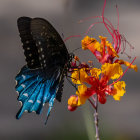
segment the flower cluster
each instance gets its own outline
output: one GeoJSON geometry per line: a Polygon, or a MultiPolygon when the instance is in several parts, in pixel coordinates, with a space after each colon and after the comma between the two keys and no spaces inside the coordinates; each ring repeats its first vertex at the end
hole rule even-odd
{"type": "Polygon", "coordinates": [[[124,54],[130,58],[131,60],[131,56],[127,53],[126,47],[128,46],[130,48],[130,52],[134,48],[119,31],[119,16],[118,7],[116,6],[118,20],[117,24],[117,28],[115,28],[111,22],[104,16],[104,12],[106,3],[106,0],[105,0],[101,16],[95,16],[87,18],[80,20],[80,23],[90,19],[97,19],[97,21],[91,24],[88,29],[85,33],[84,38],[80,35],[76,35],[66,38],[66,40],[73,37],[82,37],[81,45],[83,50],[87,50],[91,52],[96,58],[97,60],[101,65],[101,67],[95,67],[95,63],[93,66],[93,61],[88,61],[88,63],[81,63],[78,57],[75,57],[74,61],[71,64],[71,68],[69,69],[71,80],[74,85],[76,89],[76,94],[71,96],[68,100],[68,110],[73,111],[77,109],[80,106],[86,103],[87,100],[91,104],[95,111],[94,116],[96,136],[96,140],[100,139],[99,135],[98,110],[98,102],[102,104],[105,104],[107,100],[107,97],[110,96],[114,98],[114,100],[119,101],[126,91],[125,88],[126,86],[125,81],[121,80],[123,76],[127,71],[128,69],[132,69],[136,71],[137,73],[137,66],[132,64],[135,61],[136,57],[134,58],[132,62],[128,62],[121,59],[120,58],[120,54],[124,54]],[[94,38],[88,36],[88,32],[97,24],[103,24],[107,30],[111,38],[111,42],[108,41],[106,37],[100,36],[99,37],[100,41],[94,38]],[[122,65],[126,66],[126,70],[124,71],[123,72],[122,65]]]}
{"type": "MultiPolygon", "coordinates": [[[[92,104],[95,109],[96,107],[96,103],[97,99],[101,104],[105,104],[107,99],[107,96],[112,96],[116,100],[120,100],[126,91],[125,92],[125,87],[126,85],[124,81],[120,81],[122,77],[126,72],[129,68],[134,69],[137,73],[137,66],[132,64],[136,58],[136,56],[131,63],[128,62],[121,59],[120,58],[119,53],[126,54],[130,59],[130,56],[125,52],[126,46],[127,43],[131,49],[129,50],[134,49],[134,48],[119,31],[119,14],[118,9],[116,6],[118,18],[117,29],[113,26],[111,22],[104,16],[104,12],[106,3],[106,0],[105,0],[103,8],[102,15],[101,16],[97,16],[84,19],[79,21],[82,22],[89,19],[98,19],[98,21],[91,24],[86,33],[86,35],[87,35],[91,28],[97,24],[103,24],[107,30],[111,37],[112,41],[112,42],[107,41],[107,37],[99,36],[99,37],[101,41],[100,42],[94,38],[88,37],[90,36],[85,36],[81,42],[82,49],[91,51],[101,65],[101,68],[97,68],[93,66],[93,62],[91,60],[89,64],[89,65],[85,63],[79,63],[79,65],[75,62],[80,60],[76,57],[74,62],[72,62],[71,75],[71,79],[72,81],[77,87],[76,95],[72,95],[68,100],[68,108],[70,111],[74,111],[77,107],[83,105],[88,99],[91,104],[92,104]],[[127,67],[127,68],[123,73],[122,65],[128,66],[127,67]],[[95,94],[97,98],[95,100],[94,96],[95,94]],[[92,101],[91,99],[93,99],[93,103],[92,101]]],[[[82,36],[78,36],[76,37],[80,37],[82,36]]]]}
{"type": "Polygon", "coordinates": [[[84,64],[80,64],[80,67],[76,65],[76,60],[79,61],[79,59],[75,59],[75,61],[72,65],[76,66],[75,67],[72,72],[71,75],[71,79],[73,83],[77,85],[78,89],[77,87],[76,95],[73,95],[69,98],[68,103],[68,108],[70,111],[74,111],[77,107],[82,105],[96,94],[99,102],[102,104],[106,104],[107,96],[112,95],[115,100],[119,100],[123,96],[126,91],[125,92],[125,87],[126,85],[124,81],[120,81],[121,78],[124,74],[123,70],[121,66],[123,64],[130,68],[135,69],[133,70],[137,71],[137,67],[136,65],[132,65],[133,61],[132,63],[122,60],[119,59],[118,51],[114,49],[114,48],[110,42],[106,40],[106,37],[99,36],[100,40],[101,38],[101,43],[99,42],[95,39],[88,36],[86,36],[81,42],[83,51],[84,50],[88,50],[87,49],[91,51],[102,65],[101,64],[101,69],[93,67],[92,65],[84,64]],[[116,60],[114,59],[117,58],[116,60]],[[112,81],[115,80],[117,81],[112,81]]]}

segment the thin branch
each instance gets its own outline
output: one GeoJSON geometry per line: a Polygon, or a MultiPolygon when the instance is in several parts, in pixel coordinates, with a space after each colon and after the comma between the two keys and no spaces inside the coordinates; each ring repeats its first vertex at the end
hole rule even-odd
{"type": "Polygon", "coordinates": [[[99,135],[99,126],[98,125],[99,121],[98,116],[98,111],[97,113],[98,109],[98,97],[96,97],[95,104],[96,109],[95,107],[94,119],[95,123],[96,134],[95,138],[96,136],[96,140],[100,140],[99,135]]]}

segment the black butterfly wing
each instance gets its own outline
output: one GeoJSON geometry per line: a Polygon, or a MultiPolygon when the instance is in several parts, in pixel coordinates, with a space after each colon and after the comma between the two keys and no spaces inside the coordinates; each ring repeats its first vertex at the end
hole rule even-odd
{"type": "Polygon", "coordinates": [[[33,69],[37,68],[41,66],[39,61],[39,57],[38,50],[31,34],[31,29],[30,27],[32,19],[28,17],[22,17],[18,18],[17,22],[19,33],[20,33],[21,41],[23,44],[24,54],[26,58],[27,65],[29,68],[33,69]]]}
{"type": "MultiPolygon", "coordinates": [[[[36,46],[37,46],[39,54],[39,58],[41,66],[42,67],[45,69],[47,78],[52,77],[53,74],[56,69],[61,69],[60,72],[61,72],[59,82],[59,86],[58,90],[56,94],[56,99],[59,101],[61,101],[62,91],[63,91],[64,77],[64,72],[63,70],[65,65],[68,61],[69,59],[69,55],[66,47],[63,40],[55,29],[49,22],[44,19],[40,18],[34,18],[31,23],[31,29],[33,38],[36,42],[36,46]]],[[[58,82],[57,80],[56,83],[58,82]]]]}
{"type": "Polygon", "coordinates": [[[31,24],[31,29],[33,38],[36,42],[37,48],[38,48],[39,56],[39,60],[42,68],[43,67],[44,69],[48,69],[49,67],[49,71],[53,73],[53,71],[57,68],[61,68],[63,69],[65,64],[68,62],[69,56],[68,52],[64,43],[64,42],[58,33],[50,23],[44,19],[38,18],[33,18],[31,24]]]}
{"type": "Polygon", "coordinates": [[[61,101],[63,91],[64,81],[64,75],[62,75],[62,78],[59,83],[59,87],[57,92],[56,94],[56,98],[60,103],[61,101]]]}
{"type": "Polygon", "coordinates": [[[22,115],[24,111],[26,111],[30,112],[35,111],[39,115],[42,111],[43,105],[47,102],[49,102],[49,107],[48,111],[47,116],[49,116],[55,97],[60,102],[61,98],[63,87],[65,68],[69,60],[69,55],[65,45],[63,41],[60,36],[50,23],[44,19],[38,18],[33,19],[25,17],[23,17],[18,19],[18,26],[22,42],[23,42],[23,50],[24,48],[28,69],[25,65],[21,70],[21,71],[16,77],[17,84],[16,89],[16,91],[20,93],[19,94],[18,100],[22,102],[22,106],[17,115],[17,119],[19,119],[22,115]],[[31,64],[32,60],[34,60],[34,64],[31,64]],[[27,48],[30,48],[30,52],[29,54],[29,52],[27,48]],[[29,58],[30,53],[32,54],[29,58]],[[37,68],[39,69],[34,69],[37,68]]]}

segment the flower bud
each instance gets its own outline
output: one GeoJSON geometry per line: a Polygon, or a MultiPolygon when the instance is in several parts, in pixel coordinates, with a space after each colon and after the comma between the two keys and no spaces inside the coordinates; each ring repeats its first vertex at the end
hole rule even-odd
{"type": "Polygon", "coordinates": [[[74,95],[72,95],[68,100],[68,110],[70,111],[72,111],[76,110],[78,103],[78,97],[74,95]]]}
{"type": "Polygon", "coordinates": [[[68,106],[68,110],[71,111],[75,111],[77,108],[77,106],[73,107],[69,105],[68,106]]]}

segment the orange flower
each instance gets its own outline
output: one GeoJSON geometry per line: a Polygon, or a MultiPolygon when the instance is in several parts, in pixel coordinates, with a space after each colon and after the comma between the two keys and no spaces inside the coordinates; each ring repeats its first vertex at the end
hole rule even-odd
{"type": "Polygon", "coordinates": [[[120,82],[120,81],[114,84],[114,87],[110,86],[109,85],[108,83],[110,79],[118,79],[123,73],[123,71],[119,63],[109,64],[111,63],[104,63],[106,64],[102,65],[101,69],[95,68],[90,69],[89,73],[85,71],[87,70],[83,68],[78,71],[74,71],[72,74],[72,79],[73,83],[77,84],[81,84],[78,86],[78,90],[76,92],[77,96],[72,98],[72,96],[68,101],[68,105],[75,106],[73,107],[79,106],[85,104],[86,100],[87,100],[93,95],[96,93],[98,97],[99,102],[103,104],[107,101],[106,100],[107,95],[112,95],[115,100],[120,100],[120,97],[123,96],[123,95],[125,91],[125,82],[123,81],[120,82]],[[88,88],[86,84],[84,83],[88,83],[90,85],[88,88]],[[72,101],[72,103],[69,102],[72,101]],[[79,76],[81,77],[80,79],[79,76]],[[78,74],[80,73],[80,75],[78,74]],[[74,79],[76,80],[73,80],[74,79]]]}
{"type": "Polygon", "coordinates": [[[124,94],[126,91],[125,92],[125,87],[126,85],[124,81],[118,81],[118,82],[114,84],[114,88],[112,92],[113,92],[114,96],[113,94],[113,97],[115,100],[120,100],[120,99],[124,94]]]}
{"type": "Polygon", "coordinates": [[[130,68],[134,69],[137,73],[138,69],[136,65],[132,65],[132,64],[126,61],[122,60],[117,60],[114,62],[121,64],[123,64],[130,68]]]}
{"type": "Polygon", "coordinates": [[[77,108],[78,102],[78,100],[77,96],[73,95],[69,98],[68,103],[68,110],[73,111],[77,108]]]}
{"type": "Polygon", "coordinates": [[[110,62],[112,63],[114,58],[117,57],[119,57],[117,53],[113,47],[112,44],[105,40],[108,38],[100,36],[98,37],[101,39],[101,43],[99,43],[96,39],[92,38],[91,38],[88,36],[86,36],[82,41],[82,49],[84,50],[89,49],[96,57],[99,61],[99,62],[103,64],[106,63],[110,62]]]}
{"type": "MultiPolygon", "coordinates": [[[[83,82],[89,83],[90,78],[86,72],[86,69],[84,68],[80,68],[82,69],[75,69],[71,76],[71,79],[74,84],[80,84],[85,83],[83,82]]],[[[88,68],[87,67],[87,69],[88,69],[88,68]]]]}

